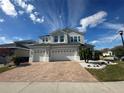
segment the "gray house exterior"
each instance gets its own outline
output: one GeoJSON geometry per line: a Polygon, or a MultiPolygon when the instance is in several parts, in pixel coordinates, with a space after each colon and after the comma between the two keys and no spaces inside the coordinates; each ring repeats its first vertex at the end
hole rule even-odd
{"type": "Polygon", "coordinates": [[[65,30],[58,30],[51,33],[49,35],[41,36],[38,41],[38,44],[31,45],[29,46],[30,48],[30,54],[29,58],[30,62],[42,62],[59,61],[80,61],[79,52],[79,48],[80,44],[83,44],[84,42],[84,37],[82,32],[79,32],[74,30],[66,29],[67,30],[63,29],[65,30]]]}
{"type": "Polygon", "coordinates": [[[67,30],[69,29],[65,30],[58,30],[51,33],[49,35],[41,36],[39,40],[39,44],[40,43],[48,44],[46,43],[55,44],[67,44],[78,43],[82,43],[80,44],[84,43],[84,37],[82,32],[79,32],[75,30],[69,30],[71,29],[67,30]]]}

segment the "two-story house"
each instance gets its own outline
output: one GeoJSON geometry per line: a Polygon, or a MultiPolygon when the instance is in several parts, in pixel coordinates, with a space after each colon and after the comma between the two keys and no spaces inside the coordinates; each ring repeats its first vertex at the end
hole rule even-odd
{"type": "Polygon", "coordinates": [[[113,56],[113,55],[112,51],[108,50],[108,51],[103,52],[103,57],[108,57],[113,56]]]}
{"type": "Polygon", "coordinates": [[[78,61],[80,60],[79,53],[79,46],[84,43],[84,38],[83,33],[73,29],[65,29],[61,30],[58,30],[53,32],[48,35],[42,36],[40,37],[37,44],[34,44],[29,46],[30,48],[30,54],[29,58],[30,62],[41,62],[58,61],[64,61],[68,60],[73,61],[78,61]]]}

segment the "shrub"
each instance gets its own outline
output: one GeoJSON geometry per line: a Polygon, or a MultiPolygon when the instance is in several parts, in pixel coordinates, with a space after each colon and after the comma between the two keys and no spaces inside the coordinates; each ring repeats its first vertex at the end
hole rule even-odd
{"type": "Polygon", "coordinates": [[[29,61],[29,57],[15,57],[13,60],[15,65],[18,66],[21,64],[19,63],[24,63],[29,61]]]}

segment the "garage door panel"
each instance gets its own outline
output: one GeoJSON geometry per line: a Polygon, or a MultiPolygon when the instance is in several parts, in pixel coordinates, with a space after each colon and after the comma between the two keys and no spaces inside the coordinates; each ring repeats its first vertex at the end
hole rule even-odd
{"type": "Polygon", "coordinates": [[[74,59],[74,56],[75,54],[73,50],[63,50],[65,49],[61,50],[60,49],[58,50],[51,51],[51,55],[52,54],[50,58],[52,61],[58,60],[59,62],[59,60],[62,61],[69,61],[74,59]]]}
{"type": "Polygon", "coordinates": [[[34,63],[35,62],[39,62],[39,55],[34,55],[33,58],[34,63]]]}

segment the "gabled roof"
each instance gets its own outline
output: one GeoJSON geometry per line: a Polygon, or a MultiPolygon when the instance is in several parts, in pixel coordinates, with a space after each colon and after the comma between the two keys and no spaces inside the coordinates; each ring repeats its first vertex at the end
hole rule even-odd
{"type": "Polygon", "coordinates": [[[27,46],[34,44],[36,44],[36,42],[31,40],[25,40],[21,41],[15,41],[14,43],[6,44],[2,44],[1,43],[0,48],[11,48],[24,49],[29,49],[29,47],[27,46]]]}
{"type": "Polygon", "coordinates": [[[66,34],[73,32],[83,35],[81,34],[85,34],[82,32],[80,32],[76,29],[68,28],[64,28],[66,29],[59,29],[49,34],[63,33],[68,33],[66,34]]]}
{"type": "Polygon", "coordinates": [[[0,45],[0,48],[15,48],[16,46],[16,44],[15,43],[12,43],[8,44],[4,44],[0,45]]]}
{"type": "Polygon", "coordinates": [[[39,38],[48,37],[51,35],[42,35],[44,36],[39,36],[39,38]]]}
{"type": "Polygon", "coordinates": [[[67,33],[73,32],[83,35],[81,34],[85,34],[84,33],[77,30],[77,29],[70,28],[66,28],[62,30],[67,33]]]}
{"type": "Polygon", "coordinates": [[[4,44],[0,45],[0,48],[10,48],[23,49],[29,49],[29,48],[23,45],[14,43],[9,43],[11,44],[4,44]]]}
{"type": "Polygon", "coordinates": [[[73,32],[83,35],[85,33],[81,32],[80,32],[76,29],[70,28],[66,28],[64,29],[59,29],[52,32],[47,35],[39,36],[39,38],[48,37],[54,34],[61,33],[59,34],[66,33],[67,34],[73,32]]]}
{"type": "Polygon", "coordinates": [[[37,41],[29,40],[24,40],[20,41],[16,41],[13,43],[25,44],[35,44],[36,42],[37,41]]]}

